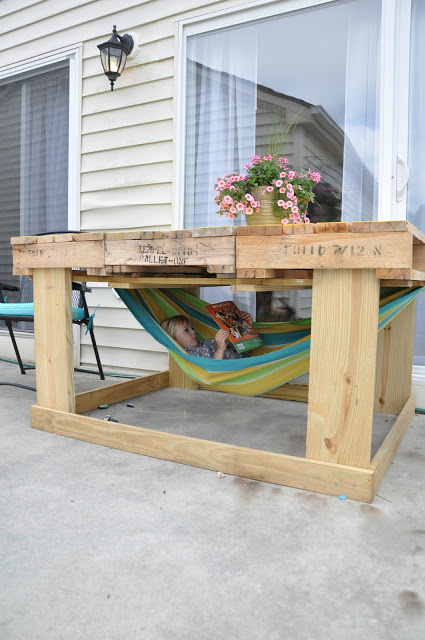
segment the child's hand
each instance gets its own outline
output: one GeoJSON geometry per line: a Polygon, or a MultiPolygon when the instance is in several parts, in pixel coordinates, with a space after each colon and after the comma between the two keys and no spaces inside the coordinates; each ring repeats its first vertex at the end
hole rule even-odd
{"type": "Polygon", "coordinates": [[[217,344],[218,347],[222,347],[225,348],[225,341],[228,337],[230,333],[230,332],[224,329],[220,329],[216,334],[215,336],[215,340],[217,344]]]}
{"type": "Polygon", "coordinates": [[[217,349],[215,355],[214,354],[214,359],[223,359],[223,357],[225,350],[226,344],[225,346],[225,341],[226,339],[229,335],[229,331],[228,331],[224,329],[220,329],[216,334],[215,336],[215,340],[217,345],[217,349]]]}
{"type": "Polygon", "coordinates": [[[252,315],[245,311],[241,311],[240,314],[245,321],[250,325],[252,326],[253,322],[253,320],[252,315]]]}

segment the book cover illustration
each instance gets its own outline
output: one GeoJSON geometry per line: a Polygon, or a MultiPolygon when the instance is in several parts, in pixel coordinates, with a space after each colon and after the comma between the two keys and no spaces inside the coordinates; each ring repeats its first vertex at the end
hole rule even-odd
{"type": "Polygon", "coordinates": [[[211,315],[220,327],[230,332],[229,338],[237,351],[241,353],[263,345],[263,342],[253,327],[244,320],[239,309],[233,301],[223,301],[225,302],[216,303],[205,306],[205,310],[211,315]]]}

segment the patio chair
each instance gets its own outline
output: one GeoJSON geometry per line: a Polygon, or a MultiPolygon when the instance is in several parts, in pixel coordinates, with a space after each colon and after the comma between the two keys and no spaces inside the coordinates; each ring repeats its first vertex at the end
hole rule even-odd
{"type": "MultiPolygon", "coordinates": [[[[18,347],[13,330],[13,323],[22,322],[34,322],[34,307],[32,301],[32,282],[26,275],[22,279],[22,286],[18,287],[6,284],[0,282],[0,320],[4,321],[8,329],[21,372],[25,375],[25,370],[34,367],[25,367],[22,362],[18,347]],[[5,303],[4,291],[15,292],[19,292],[18,303],[5,303]]],[[[92,291],[84,283],[72,282],[72,320],[73,324],[82,325],[86,325],[90,336],[96,360],[98,370],[101,380],[105,379],[98,351],[93,328],[93,315],[90,315],[86,301],[85,294],[92,291]]],[[[84,370],[76,368],[75,371],[84,371],[84,370]]]]}

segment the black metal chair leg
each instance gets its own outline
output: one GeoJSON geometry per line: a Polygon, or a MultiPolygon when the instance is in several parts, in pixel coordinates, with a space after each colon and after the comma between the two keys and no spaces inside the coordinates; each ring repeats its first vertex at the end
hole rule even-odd
{"type": "Polygon", "coordinates": [[[90,335],[94,352],[101,380],[105,379],[102,366],[99,355],[95,338],[94,333],[92,326],[91,326],[89,330],[90,335]]]}
{"type": "Polygon", "coordinates": [[[9,332],[15,352],[21,372],[21,374],[25,374],[25,369],[22,362],[17,344],[15,338],[12,326],[12,322],[5,320],[5,323],[8,328],[9,332]]]}

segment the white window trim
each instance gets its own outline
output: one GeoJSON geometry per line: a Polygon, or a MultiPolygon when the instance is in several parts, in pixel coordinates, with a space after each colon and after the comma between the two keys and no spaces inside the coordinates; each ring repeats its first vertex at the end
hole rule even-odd
{"type": "MultiPolygon", "coordinates": [[[[17,77],[22,74],[27,73],[58,62],[69,61],[69,122],[68,145],[68,229],[80,230],[80,187],[81,165],[81,114],[82,92],[82,43],[71,46],[49,54],[40,56],[0,70],[0,81],[7,78],[17,77]]],[[[80,366],[80,327],[73,324],[74,358],[74,366],[80,366]]],[[[17,331],[15,337],[31,341],[30,351],[32,351],[33,335],[17,331]]],[[[9,336],[4,331],[0,331],[0,337],[6,334],[9,341],[9,336]]]]}
{"type": "MultiPolygon", "coordinates": [[[[409,46],[410,12],[406,11],[405,0],[402,8],[399,0],[382,0],[381,28],[380,110],[379,169],[378,173],[379,179],[378,220],[406,219],[406,192],[398,203],[395,198],[396,180],[396,162],[397,154],[407,158],[407,119],[404,126],[396,128],[396,121],[406,117],[408,94],[408,79],[403,71],[409,55],[409,46]],[[397,23],[399,31],[400,52],[394,50],[394,41],[397,23]],[[396,92],[399,98],[395,99],[396,92]]],[[[186,86],[186,44],[189,36],[248,22],[253,20],[333,3],[341,0],[272,0],[268,2],[258,0],[252,3],[190,18],[177,22],[175,33],[178,46],[175,69],[175,92],[176,98],[174,118],[176,124],[175,133],[174,193],[172,227],[177,228],[184,228],[184,185],[186,86]]]]}

